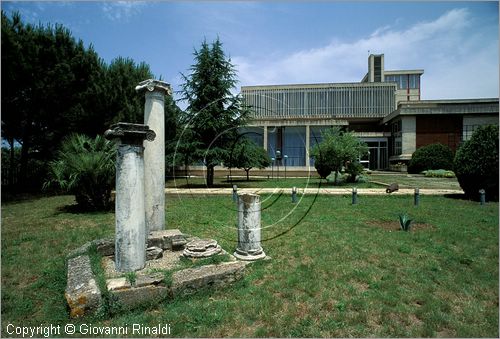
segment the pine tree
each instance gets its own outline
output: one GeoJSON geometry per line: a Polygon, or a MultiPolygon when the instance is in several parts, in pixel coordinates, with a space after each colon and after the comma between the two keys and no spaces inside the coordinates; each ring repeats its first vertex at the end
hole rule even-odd
{"type": "Polygon", "coordinates": [[[193,137],[201,145],[196,150],[195,157],[202,161],[207,168],[207,186],[212,187],[214,176],[214,167],[221,164],[227,156],[231,143],[237,136],[237,128],[242,124],[245,114],[241,109],[240,97],[232,95],[231,91],[237,84],[236,73],[230,59],[225,56],[220,40],[218,38],[210,45],[204,40],[200,49],[194,51],[195,64],[191,66],[189,76],[182,75],[185,82],[182,86],[183,99],[188,102],[187,114],[193,137]]]}

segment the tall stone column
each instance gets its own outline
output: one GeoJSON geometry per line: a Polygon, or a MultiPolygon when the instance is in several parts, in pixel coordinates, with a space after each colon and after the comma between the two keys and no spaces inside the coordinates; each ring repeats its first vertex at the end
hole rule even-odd
{"type": "Polygon", "coordinates": [[[105,137],[109,139],[119,139],[120,143],[118,147],[116,165],[115,228],[115,267],[118,272],[130,272],[144,268],[146,260],[146,235],[144,193],[144,149],[143,140],[153,141],[156,134],[145,125],[125,123],[118,123],[105,132],[105,137]]]}
{"type": "Polygon", "coordinates": [[[238,245],[234,255],[238,259],[250,261],[264,258],[266,255],[261,246],[261,209],[260,196],[256,194],[245,194],[238,194],[238,245]]]}
{"type": "Polygon", "coordinates": [[[165,95],[171,95],[170,85],[164,82],[157,80],[150,79],[141,82],[136,88],[137,91],[145,91],[144,124],[148,126],[155,131],[156,137],[154,141],[146,147],[144,152],[145,170],[145,199],[146,221],[147,232],[165,229],[165,125],[165,112],[164,107],[165,95]]]}

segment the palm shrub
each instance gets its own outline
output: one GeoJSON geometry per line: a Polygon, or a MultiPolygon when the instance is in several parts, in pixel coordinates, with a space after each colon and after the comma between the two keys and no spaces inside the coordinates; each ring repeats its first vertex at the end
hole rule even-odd
{"type": "Polygon", "coordinates": [[[499,155],[498,151],[499,145],[499,138],[498,125],[489,125],[477,129],[472,135],[470,140],[464,142],[456,153],[454,161],[454,169],[458,182],[464,191],[466,196],[473,199],[479,199],[479,189],[485,189],[487,200],[498,200],[499,192],[499,180],[498,176],[499,170],[499,155]]]}
{"type": "Polygon", "coordinates": [[[437,169],[450,170],[453,168],[453,153],[451,149],[447,146],[442,144],[437,143],[424,146],[419,148],[414,152],[410,161],[408,165],[408,173],[419,173],[425,170],[433,170],[437,169]]]}
{"type": "Polygon", "coordinates": [[[64,140],[58,153],[56,159],[49,164],[49,177],[44,186],[45,188],[54,187],[58,188],[67,193],[74,194],[77,203],[83,210],[101,210],[108,209],[111,204],[111,191],[113,187],[115,179],[115,166],[114,161],[116,153],[114,143],[99,135],[92,139],[87,136],[78,134],[73,134],[64,140]]]}

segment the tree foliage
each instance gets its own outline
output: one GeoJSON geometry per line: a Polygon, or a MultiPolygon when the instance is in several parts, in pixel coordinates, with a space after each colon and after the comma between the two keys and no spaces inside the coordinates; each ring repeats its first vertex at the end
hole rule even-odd
{"type": "Polygon", "coordinates": [[[330,173],[335,172],[335,182],[337,182],[337,174],[343,169],[341,168],[349,166],[355,171],[360,166],[350,165],[349,164],[358,162],[359,158],[367,153],[368,149],[367,145],[361,141],[351,132],[347,132],[343,131],[338,128],[332,128],[322,132],[322,141],[312,147],[310,153],[315,162],[315,167],[321,178],[326,178],[330,173]]]}
{"type": "Polygon", "coordinates": [[[470,140],[466,141],[460,146],[455,155],[454,164],[454,170],[460,185],[468,197],[477,200],[479,197],[479,189],[485,189],[487,200],[498,200],[499,194],[499,179],[498,175],[499,171],[499,136],[498,125],[489,125],[477,129],[472,135],[470,140]]]}
{"type": "Polygon", "coordinates": [[[194,55],[195,64],[191,66],[189,76],[182,74],[184,81],[182,88],[182,98],[187,101],[188,107],[182,120],[186,122],[185,127],[185,133],[182,143],[188,146],[186,151],[191,153],[184,156],[203,161],[207,169],[207,186],[213,186],[214,167],[226,159],[231,141],[237,138],[237,128],[242,124],[245,114],[241,108],[241,99],[230,92],[237,84],[234,67],[224,53],[221,41],[217,38],[213,43],[209,44],[204,40],[199,50],[195,50],[194,55]]]}
{"type": "Polygon", "coordinates": [[[115,159],[116,153],[114,143],[107,140],[102,136],[99,135],[92,139],[84,135],[74,134],[64,140],[55,160],[49,163],[49,180],[43,185],[47,188],[53,187],[61,189],[65,193],[74,194],[78,205],[85,210],[102,210],[110,207],[111,197],[111,191],[114,185],[115,179],[115,159]]]}
{"type": "Polygon", "coordinates": [[[229,168],[237,168],[245,170],[248,182],[249,179],[249,171],[253,168],[257,168],[262,169],[269,166],[271,163],[271,159],[264,148],[260,147],[247,138],[241,137],[238,141],[234,143],[228,154],[228,158],[224,160],[224,165],[229,168]]]}
{"type": "MultiPolygon", "coordinates": [[[[135,86],[141,81],[152,77],[149,67],[143,63],[136,65],[131,59],[117,58],[108,65],[97,55],[92,46],[85,47],[81,40],[75,40],[70,31],[61,25],[41,25],[35,26],[23,23],[19,14],[15,13],[10,19],[2,10],[1,34],[2,62],[2,134],[13,150],[16,145],[21,145],[20,166],[20,181],[27,182],[27,169],[29,161],[36,159],[45,163],[53,157],[62,140],[72,133],[81,133],[91,136],[101,134],[113,123],[118,121],[141,122],[144,103],[144,95],[134,91],[135,86]]],[[[16,166],[16,162],[10,161],[11,166],[16,166]]]]}

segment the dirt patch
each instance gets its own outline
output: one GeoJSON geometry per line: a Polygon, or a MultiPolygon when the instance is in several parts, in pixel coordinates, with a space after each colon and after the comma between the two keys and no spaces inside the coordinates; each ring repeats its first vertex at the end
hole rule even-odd
{"type": "MultiPolygon", "coordinates": [[[[365,224],[372,227],[376,227],[389,231],[402,231],[400,225],[398,221],[369,221],[365,224]]],[[[426,223],[412,223],[411,225],[410,232],[416,232],[424,230],[431,230],[435,228],[433,225],[426,223]]]]}

